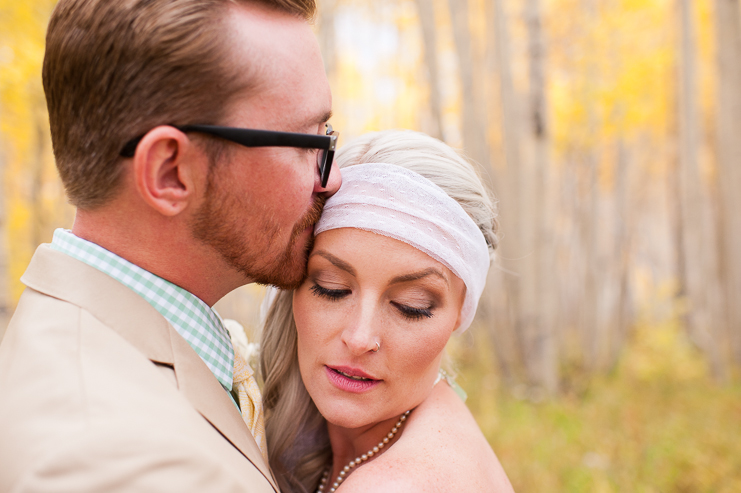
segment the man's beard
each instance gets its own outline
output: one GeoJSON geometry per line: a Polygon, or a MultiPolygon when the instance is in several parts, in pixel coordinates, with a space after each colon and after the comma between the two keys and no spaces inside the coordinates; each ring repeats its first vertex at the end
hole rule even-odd
{"type": "Polygon", "coordinates": [[[216,250],[228,264],[252,281],[260,284],[273,285],[283,289],[295,289],[299,287],[305,276],[307,262],[313,243],[313,234],[303,249],[296,244],[306,229],[316,224],[321,215],[326,199],[321,196],[316,197],[311,208],[293,227],[288,244],[278,255],[271,255],[280,245],[275,244],[281,233],[281,227],[271,222],[265,211],[259,210],[250,211],[251,217],[246,218],[237,216],[234,211],[242,211],[249,210],[239,199],[229,195],[220,187],[214,185],[209,177],[204,203],[195,214],[192,226],[192,233],[194,237],[216,250]],[[257,227],[248,228],[249,223],[256,224],[257,227]],[[247,235],[249,230],[253,231],[252,236],[247,235]]]}

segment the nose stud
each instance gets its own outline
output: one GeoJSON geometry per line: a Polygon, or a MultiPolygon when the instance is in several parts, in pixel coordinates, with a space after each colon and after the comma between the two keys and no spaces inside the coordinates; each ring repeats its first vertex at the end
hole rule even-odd
{"type": "Polygon", "coordinates": [[[379,351],[380,349],[380,344],[377,340],[375,343],[376,344],[376,348],[373,350],[372,351],[373,353],[374,351],[374,353],[379,351]]]}

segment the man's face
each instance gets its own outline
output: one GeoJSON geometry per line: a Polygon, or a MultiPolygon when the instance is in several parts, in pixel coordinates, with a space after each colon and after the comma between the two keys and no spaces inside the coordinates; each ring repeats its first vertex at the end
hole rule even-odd
{"type": "MultiPolygon", "coordinates": [[[[317,150],[286,148],[248,148],[228,143],[226,155],[211,167],[204,201],[195,215],[193,225],[194,236],[213,248],[230,266],[242,274],[245,282],[256,282],[290,288],[297,286],[303,278],[314,225],[319,218],[325,197],[335,192],[339,186],[339,172],[334,169],[326,190],[320,187],[317,166],[317,150]]],[[[319,134],[323,134],[331,108],[331,94],[316,40],[308,24],[300,19],[255,7],[235,6],[228,22],[232,31],[229,42],[233,45],[235,62],[257,76],[258,85],[231,107],[227,121],[219,124],[237,127],[319,134]]]]}

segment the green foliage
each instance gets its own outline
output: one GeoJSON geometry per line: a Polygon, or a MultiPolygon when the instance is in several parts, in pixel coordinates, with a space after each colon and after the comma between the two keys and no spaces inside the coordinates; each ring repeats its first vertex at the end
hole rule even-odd
{"type": "Polygon", "coordinates": [[[517,491],[618,492],[724,492],[741,491],[741,442],[737,439],[741,417],[741,386],[720,387],[711,382],[702,355],[689,343],[676,319],[663,324],[638,327],[613,374],[591,378],[582,392],[566,394],[553,400],[537,403],[521,389],[508,390],[496,379],[489,344],[460,342],[453,348],[457,361],[468,361],[460,369],[459,381],[469,394],[468,404],[502,463],[517,491]]]}

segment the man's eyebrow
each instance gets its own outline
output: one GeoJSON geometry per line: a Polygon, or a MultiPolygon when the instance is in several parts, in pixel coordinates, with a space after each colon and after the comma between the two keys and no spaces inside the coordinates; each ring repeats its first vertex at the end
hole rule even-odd
{"type": "Polygon", "coordinates": [[[347,272],[356,277],[356,272],[354,268],[348,263],[337,257],[329,253],[322,250],[315,250],[310,256],[318,255],[323,257],[335,266],[347,272]]]}
{"type": "Polygon", "coordinates": [[[315,123],[323,123],[328,121],[332,116],[332,110],[330,110],[325,113],[321,114],[315,121],[315,123]]]}
{"type": "Polygon", "coordinates": [[[393,284],[418,280],[431,275],[441,278],[449,287],[449,281],[447,277],[439,270],[433,267],[431,267],[426,269],[416,272],[395,277],[391,280],[390,284],[393,284]]]}

